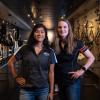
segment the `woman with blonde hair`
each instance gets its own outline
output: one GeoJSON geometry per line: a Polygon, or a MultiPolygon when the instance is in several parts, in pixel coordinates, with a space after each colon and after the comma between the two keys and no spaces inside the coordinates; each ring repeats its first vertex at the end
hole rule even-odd
{"type": "Polygon", "coordinates": [[[56,71],[56,76],[59,89],[59,93],[60,97],[61,100],[80,100],[80,78],[86,71],[91,65],[94,61],[94,57],[93,55],[88,48],[84,45],[82,41],[78,40],[77,40],[74,38],[71,25],[69,21],[65,19],[60,19],[57,24],[57,34],[58,38],[56,42],[55,43],[55,48],[57,56],[58,64],[57,62],[56,71]],[[77,61],[77,60],[79,53],[81,53],[87,58],[87,62],[81,67],[79,65],[77,61]]]}

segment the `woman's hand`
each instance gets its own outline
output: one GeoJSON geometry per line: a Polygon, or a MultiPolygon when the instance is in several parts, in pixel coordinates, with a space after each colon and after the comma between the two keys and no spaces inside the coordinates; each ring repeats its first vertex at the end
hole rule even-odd
{"type": "Polygon", "coordinates": [[[16,80],[16,81],[18,84],[19,85],[22,87],[24,87],[26,82],[25,78],[21,77],[17,77],[16,80]]]}
{"type": "Polygon", "coordinates": [[[83,75],[85,71],[82,69],[76,71],[70,72],[67,74],[71,75],[71,79],[76,79],[83,75]]]}
{"type": "Polygon", "coordinates": [[[48,100],[53,100],[53,93],[49,93],[48,96],[48,100]]]}

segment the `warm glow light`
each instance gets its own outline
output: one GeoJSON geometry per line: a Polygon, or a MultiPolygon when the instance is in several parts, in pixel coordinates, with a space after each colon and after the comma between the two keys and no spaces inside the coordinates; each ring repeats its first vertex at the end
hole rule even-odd
{"type": "Polygon", "coordinates": [[[26,16],[30,17],[30,14],[29,14],[26,16]]]}
{"type": "Polygon", "coordinates": [[[64,19],[66,15],[65,14],[61,16],[61,19],[64,19]]]}
{"type": "Polygon", "coordinates": [[[34,20],[32,20],[32,23],[34,23],[34,20]]]}
{"type": "Polygon", "coordinates": [[[48,39],[50,43],[52,43],[54,38],[54,32],[50,30],[48,32],[48,39]]]}
{"type": "Polygon", "coordinates": [[[53,26],[52,19],[51,20],[48,16],[47,19],[45,16],[44,20],[45,19],[43,23],[48,29],[52,29],[53,26]]]}
{"type": "Polygon", "coordinates": [[[31,9],[32,13],[34,18],[36,18],[36,10],[34,4],[31,9]]]}
{"type": "Polygon", "coordinates": [[[37,23],[34,23],[34,27],[36,24],[37,23]]]}

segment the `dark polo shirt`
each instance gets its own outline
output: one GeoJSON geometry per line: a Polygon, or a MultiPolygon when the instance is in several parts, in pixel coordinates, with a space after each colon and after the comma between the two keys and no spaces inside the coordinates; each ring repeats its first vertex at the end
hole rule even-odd
{"type": "Polygon", "coordinates": [[[68,54],[66,51],[67,45],[66,47],[66,44],[64,48],[61,48],[61,52],[57,55],[57,58],[58,62],[56,68],[56,75],[58,82],[62,83],[63,84],[68,84],[66,83],[70,84],[72,82],[74,82],[70,79],[71,77],[68,73],[68,72],[75,71],[81,68],[80,67],[80,66],[77,61],[79,53],[81,52],[85,52],[87,49],[87,48],[83,43],[83,42],[79,40],[75,41],[77,42],[76,46],[73,51],[72,54],[68,54]]]}
{"type": "Polygon", "coordinates": [[[25,45],[21,47],[17,52],[16,54],[15,52],[15,56],[17,60],[21,60],[22,64],[21,62],[21,66],[20,75],[23,76],[26,80],[26,87],[31,87],[35,88],[48,87],[48,73],[50,65],[51,64],[55,64],[57,62],[55,54],[53,50],[53,49],[50,48],[48,49],[44,47],[42,51],[41,51],[39,55],[36,55],[34,48],[29,47],[28,45],[25,45]]]}

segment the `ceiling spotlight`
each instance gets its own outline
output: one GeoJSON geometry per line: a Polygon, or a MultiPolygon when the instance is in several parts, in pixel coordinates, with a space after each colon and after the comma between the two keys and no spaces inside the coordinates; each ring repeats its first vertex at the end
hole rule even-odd
{"type": "Polygon", "coordinates": [[[61,19],[64,19],[66,15],[65,14],[61,16],[61,19]]]}
{"type": "Polygon", "coordinates": [[[34,23],[34,20],[33,20],[30,22],[34,23]]]}
{"type": "Polygon", "coordinates": [[[30,17],[30,14],[29,14],[26,16],[30,17]]]}
{"type": "Polygon", "coordinates": [[[34,27],[36,24],[37,23],[34,23],[34,27]]]}

